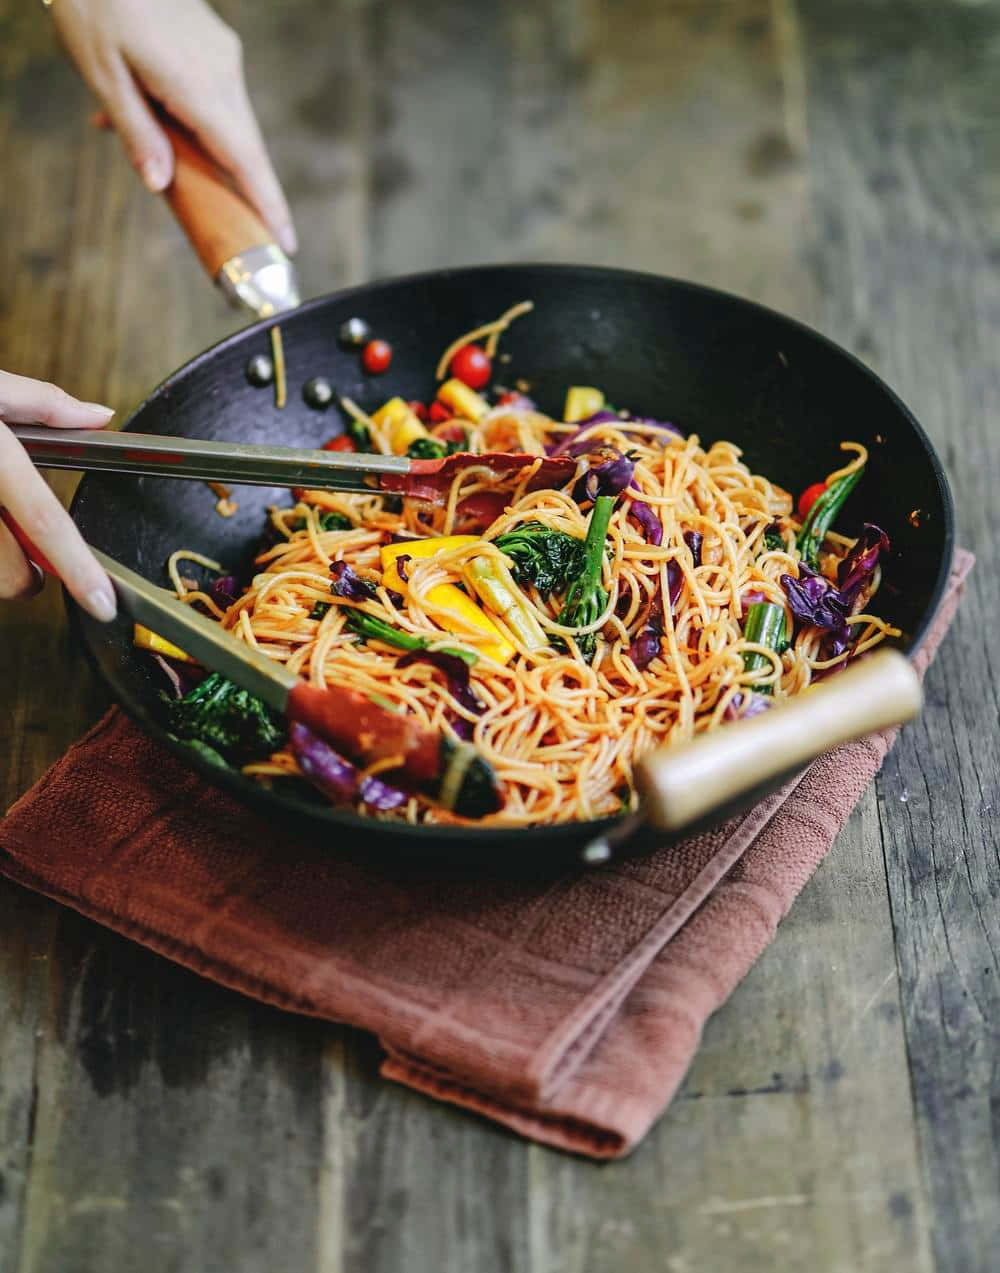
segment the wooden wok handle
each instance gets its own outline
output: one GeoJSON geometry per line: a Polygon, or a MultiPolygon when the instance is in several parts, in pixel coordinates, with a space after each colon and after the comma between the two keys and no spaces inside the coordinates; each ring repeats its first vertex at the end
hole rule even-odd
{"type": "Polygon", "coordinates": [[[659,749],[640,759],[636,775],[645,821],[658,828],[671,831],[681,830],[722,805],[787,772],[792,771],[838,745],[902,723],[919,713],[922,701],[921,685],[909,661],[898,651],[888,650],[875,653],[807,692],[750,719],[737,722],[683,744],[659,749]]]}
{"type": "Polygon", "coordinates": [[[274,236],[257,213],[233,187],[227,176],[184,128],[160,114],[160,122],[170,140],[175,156],[175,173],[173,182],[164,194],[207,272],[214,279],[226,262],[251,248],[274,243],[274,236]]]}

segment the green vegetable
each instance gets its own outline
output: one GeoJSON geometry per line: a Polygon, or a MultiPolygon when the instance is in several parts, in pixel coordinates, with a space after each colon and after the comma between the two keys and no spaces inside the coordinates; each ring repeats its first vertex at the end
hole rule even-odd
{"type": "Polygon", "coordinates": [[[429,436],[416,438],[409,446],[406,453],[408,457],[426,459],[442,458],[468,449],[468,433],[464,429],[462,439],[445,442],[429,436]]]}
{"type": "Polygon", "coordinates": [[[497,547],[513,561],[512,575],[521,586],[532,583],[543,597],[565,591],[569,581],[581,571],[584,551],[584,541],[564,532],[556,531],[538,522],[525,522],[494,541],[497,547]]]}
{"type": "Polygon", "coordinates": [[[483,556],[472,559],[466,566],[466,575],[476,593],[489,609],[502,617],[528,650],[535,650],[547,647],[549,643],[533,608],[518,586],[507,566],[495,558],[483,556]]]}
{"type": "Polygon", "coordinates": [[[331,607],[332,603],[322,601],[318,601],[314,605],[308,617],[314,620],[321,620],[331,607]]]}
{"type": "MultiPolygon", "coordinates": [[[[341,513],[333,511],[318,512],[316,518],[318,529],[322,532],[330,531],[349,530],[353,528],[353,523],[349,517],[341,513]]],[[[306,528],[307,522],[305,516],[297,519],[291,525],[292,531],[298,531],[306,528]]]]}
{"type": "Polygon", "coordinates": [[[863,472],[863,467],[834,481],[814,502],[797,537],[797,545],[802,561],[811,569],[816,570],[818,566],[818,551],[826,534],[847,498],[858,482],[863,472]]]}
{"type": "Polygon", "coordinates": [[[218,673],[211,673],[205,680],[181,699],[170,703],[168,709],[168,728],[179,740],[207,745],[230,762],[241,762],[272,753],[283,743],[284,735],[278,719],[261,700],[218,673]]]}
{"type": "Polygon", "coordinates": [[[231,767],[224,757],[213,747],[197,739],[176,739],[183,745],[202,757],[206,762],[220,768],[230,769],[231,767]]]}
{"type": "Polygon", "coordinates": [[[360,452],[371,452],[371,437],[369,427],[362,422],[350,417],[347,423],[347,431],[355,443],[360,452]]]}
{"type": "Polygon", "coordinates": [[[763,541],[766,551],[785,551],[786,547],[785,541],[779,530],[773,526],[769,526],[764,532],[763,541]]]}
{"type": "MultiPolygon", "coordinates": [[[[558,621],[562,625],[575,628],[585,627],[597,620],[608,604],[608,594],[601,585],[605,543],[608,527],[617,497],[613,495],[601,495],[595,500],[587,535],[583,545],[582,566],[576,578],[570,583],[558,621]]],[[[588,662],[592,660],[596,647],[596,633],[590,632],[577,638],[576,643],[582,657],[588,662]]]]}
{"type": "MultiPolygon", "coordinates": [[[[346,615],[346,627],[367,639],[376,639],[398,648],[410,651],[426,650],[431,645],[429,641],[398,629],[387,623],[360,610],[351,608],[346,615]]],[[[457,657],[471,667],[478,661],[478,655],[474,652],[449,647],[441,651],[457,657]]]]}
{"type": "MultiPolygon", "coordinates": [[[[765,646],[780,655],[788,646],[784,608],[778,605],[766,602],[750,604],[744,623],[744,638],[749,642],[765,646]]],[[[760,671],[771,668],[771,661],[763,654],[757,651],[745,651],[742,656],[746,671],[760,671]]],[[[769,694],[773,691],[769,684],[751,686],[757,692],[769,694]]]]}

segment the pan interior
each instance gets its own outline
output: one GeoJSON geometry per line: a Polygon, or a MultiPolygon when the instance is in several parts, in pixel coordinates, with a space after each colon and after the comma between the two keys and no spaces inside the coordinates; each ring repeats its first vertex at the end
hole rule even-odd
{"type": "MultiPolygon", "coordinates": [[[[161,384],[125,425],[138,432],[316,447],[344,428],[340,409],[316,410],[303,400],[304,383],[319,374],[366,409],[374,409],[392,395],[430,400],[435,362],[452,339],[526,298],[537,308],[505,334],[495,380],[509,387],[524,380],[543,410],[559,417],[566,385],[591,384],[634,413],[666,419],[707,443],[724,437],[741,446],[748,465],[795,493],[841,464],[840,440],[862,441],[870,450],[869,468],[838,520],[845,529],[873,520],[886,530],[893,544],[878,599],[879,613],[903,630],[911,650],[920,639],[945,583],[952,550],[952,514],[946,480],[928,439],[901,402],[862,364],[811,330],[749,302],[693,284],[629,272],[567,266],[511,266],[446,271],[366,286],[316,300],[281,318],[289,402],[277,410],[272,389],[250,385],[244,371],[251,355],[269,352],[269,323],[256,324],[203,353],[161,384]],[[365,376],[357,352],[338,345],[338,328],[355,315],[393,345],[392,367],[382,376],[365,376]]],[[[234,492],[240,511],[226,520],[215,514],[215,498],[202,483],[93,473],[82,481],[72,512],[87,540],[155,582],[165,583],[165,558],[177,547],[196,548],[239,575],[248,573],[268,506],[290,502],[287,490],[240,486],[234,492]]],[[[528,836],[504,829],[418,828],[375,822],[265,789],[238,774],[219,772],[167,739],[159,725],[160,673],[132,648],[129,620],[99,626],[71,604],[73,623],[101,677],[137,721],[210,778],[274,816],[305,818],[331,843],[353,843],[358,832],[395,852],[467,852],[493,845],[511,853],[572,846],[595,835],[610,823],[574,823],[537,829],[528,836]]]]}

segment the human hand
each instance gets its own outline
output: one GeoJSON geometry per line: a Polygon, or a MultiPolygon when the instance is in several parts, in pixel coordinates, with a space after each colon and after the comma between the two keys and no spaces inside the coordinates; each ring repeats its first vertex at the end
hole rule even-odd
{"type": "MultiPolygon", "coordinates": [[[[73,522],[11,431],[0,422],[0,507],[5,507],[24,532],[52,564],[72,595],[95,618],[108,622],[116,616],[116,598],[110,581],[90,552],[73,522]]],[[[114,414],[110,407],[79,401],[52,384],[0,371],[0,421],[15,423],[33,422],[58,428],[102,428],[114,414]]],[[[38,591],[43,580],[38,568],[29,563],[6,525],[0,520],[0,599],[26,598],[38,591]]]]}
{"type": "Polygon", "coordinates": [[[203,147],[233,178],[237,187],[259,213],[285,251],[292,254],[298,246],[289,208],[267,153],[245,85],[240,38],[201,0],[170,0],[169,4],[138,0],[57,0],[50,10],[63,45],[104,108],[102,119],[117,131],[134,166],[151,192],[162,192],[171,182],[175,164],[171,145],[150,104],[150,98],[193,133],[203,147]]]}

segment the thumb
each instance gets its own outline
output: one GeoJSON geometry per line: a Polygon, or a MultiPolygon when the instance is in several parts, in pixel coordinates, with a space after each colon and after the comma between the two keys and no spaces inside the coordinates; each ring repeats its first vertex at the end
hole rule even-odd
{"type": "Polygon", "coordinates": [[[72,397],[54,384],[0,371],[0,419],[10,423],[25,423],[36,422],[59,428],[98,428],[106,426],[113,413],[113,409],[94,403],[83,402],[72,397]]]}
{"type": "Polygon", "coordinates": [[[173,180],[174,158],[169,140],[156,119],[145,96],[138,86],[124,61],[116,57],[112,81],[104,95],[104,104],[112,125],[119,136],[131,161],[147,188],[154,193],[161,193],[173,180]]]}

